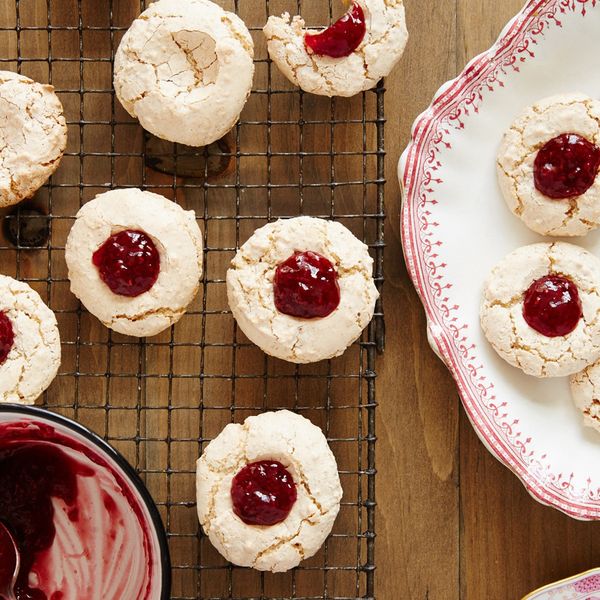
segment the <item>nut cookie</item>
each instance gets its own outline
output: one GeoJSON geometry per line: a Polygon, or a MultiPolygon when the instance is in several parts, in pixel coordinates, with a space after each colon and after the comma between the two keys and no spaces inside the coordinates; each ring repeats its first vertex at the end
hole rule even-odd
{"type": "Polygon", "coordinates": [[[501,357],[511,364],[536,377],[555,377],[569,375],[580,371],[600,357],[600,260],[580,247],[561,242],[534,244],[517,249],[508,255],[493,268],[485,284],[480,316],[482,328],[488,340],[501,357]]]}
{"type": "Polygon", "coordinates": [[[249,417],[241,424],[230,424],[207,446],[197,464],[197,506],[199,521],[213,545],[226,559],[235,564],[264,571],[281,572],[289,570],[316,553],[330,533],[339,510],[342,490],[335,459],[321,430],[302,416],[283,410],[249,417]]]}
{"type": "Polygon", "coordinates": [[[145,129],[160,138],[190,146],[205,146],[221,138],[235,125],[251,91],[254,71],[252,38],[241,19],[208,0],[159,0],[148,7],[133,23],[122,39],[115,56],[114,84],[117,97],[130,115],[137,118],[145,129]]]}
{"type": "Polygon", "coordinates": [[[311,217],[298,217],[270,223],[257,230],[239,250],[233,260],[226,277],[229,306],[238,324],[247,337],[267,354],[295,363],[308,363],[339,356],[357,339],[373,317],[375,304],[379,295],[372,277],[373,262],[366,245],[361,242],[345,227],[339,223],[311,217]]]}
{"type": "Polygon", "coordinates": [[[60,338],[55,315],[29,285],[4,275],[0,275],[0,402],[31,404],[46,390],[57,374],[61,360],[60,338]]]}
{"type": "Polygon", "coordinates": [[[570,381],[571,392],[573,400],[577,408],[582,412],[584,425],[591,427],[600,432],[600,361],[597,361],[580,372],[571,376],[570,381]]]}
{"type": "Polygon", "coordinates": [[[323,32],[316,30],[305,29],[305,21],[299,16],[291,17],[287,12],[281,16],[270,16],[264,28],[269,55],[284,75],[294,84],[310,93],[327,96],[352,96],[376,86],[380,79],[388,75],[403,53],[408,39],[403,0],[356,0],[347,15],[323,32]]]}
{"type": "Polygon", "coordinates": [[[583,236],[600,225],[600,180],[598,173],[600,162],[600,102],[582,94],[565,94],[544,99],[526,109],[505,134],[500,147],[497,160],[498,179],[502,193],[511,211],[517,216],[532,230],[543,235],[556,236],[583,236]]]}
{"type": "Polygon", "coordinates": [[[117,189],[99,195],[81,208],[67,239],[65,255],[72,291],[88,310],[108,327],[122,334],[140,337],[156,335],[179,320],[197,293],[202,273],[203,241],[193,211],[185,211],[177,204],[157,194],[137,189],[117,189]]]}
{"type": "Polygon", "coordinates": [[[38,83],[24,76],[8,71],[0,71],[0,121],[3,125],[0,129],[1,144],[0,155],[0,207],[13,205],[32,196],[57,169],[67,145],[67,128],[62,105],[52,86],[38,83]]]}

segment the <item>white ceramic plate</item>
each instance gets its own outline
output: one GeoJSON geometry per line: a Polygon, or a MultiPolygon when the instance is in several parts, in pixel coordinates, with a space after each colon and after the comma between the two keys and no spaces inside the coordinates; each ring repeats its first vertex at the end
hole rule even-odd
{"type": "MultiPolygon", "coordinates": [[[[472,60],[459,77],[441,87],[428,110],[415,121],[411,142],[400,160],[399,172],[404,191],[402,218],[403,243],[408,269],[426,310],[430,341],[454,376],[466,411],[481,439],[499,460],[516,473],[534,498],[579,519],[600,519],[600,434],[583,427],[581,416],[571,401],[567,379],[539,380],[525,375],[499,358],[485,339],[479,326],[479,307],[483,281],[494,264],[514,248],[544,239],[531,232],[509,212],[496,183],[495,160],[501,136],[522,109],[544,96],[578,90],[600,99],[600,0],[531,0],[503,31],[493,48],[472,60]]],[[[583,238],[570,238],[600,255],[600,231],[583,238]]]]}
{"type": "Polygon", "coordinates": [[[523,600],[600,600],[600,569],[595,569],[579,574],[569,578],[543,587],[527,595],[523,600]]]}

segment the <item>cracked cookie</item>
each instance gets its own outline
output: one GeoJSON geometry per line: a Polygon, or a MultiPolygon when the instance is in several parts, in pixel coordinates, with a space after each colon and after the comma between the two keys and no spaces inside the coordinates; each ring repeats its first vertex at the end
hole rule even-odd
{"type": "Polygon", "coordinates": [[[573,400],[577,408],[582,412],[584,424],[595,429],[600,433],[600,361],[597,361],[580,372],[571,376],[570,380],[571,392],[573,400]]]}
{"type": "Polygon", "coordinates": [[[508,255],[493,268],[485,284],[480,316],[485,335],[498,354],[509,363],[536,377],[555,377],[569,375],[580,371],[600,357],[600,260],[583,248],[562,242],[533,244],[519,248],[508,255]]]}
{"type": "Polygon", "coordinates": [[[305,23],[301,16],[290,17],[286,12],[281,17],[270,16],[264,28],[269,55],[284,75],[294,84],[310,93],[327,96],[352,96],[376,86],[383,77],[387,76],[403,54],[408,38],[405,20],[405,10],[402,0],[356,0],[346,15],[323,31],[305,28],[305,23]]]}
{"type": "Polygon", "coordinates": [[[361,242],[345,227],[339,223],[311,217],[299,217],[270,223],[257,230],[239,250],[233,260],[226,276],[229,306],[239,326],[246,336],[268,354],[295,363],[310,363],[339,356],[358,338],[373,316],[378,293],[372,277],[373,262],[366,245],[361,242]]]}
{"type": "Polygon", "coordinates": [[[281,572],[289,570],[316,553],[330,533],[339,510],[342,492],[336,461],[321,430],[303,416],[285,410],[249,417],[241,424],[230,424],[207,446],[197,464],[197,506],[199,521],[213,545],[226,559],[235,564],[264,571],[281,572]]]}
{"type": "Polygon", "coordinates": [[[582,94],[566,94],[543,99],[524,111],[505,134],[497,157],[497,172],[501,191],[511,211],[517,216],[532,230],[543,235],[556,236],[583,236],[600,225],[600,178],[598,174],[600,163],[600,102],[582,94]]]}
{"type": "Polygon", "coordinates": [[[208,0],[159,0],[148,7],[133,23],[122,39],[115,56],[114,83],[116,94],[126,111],[132,116],[137,118],[145,129],[160,138],[190,146],[205,146],[224,136],[236,123],[251,91],[254,71],[252,38],[241,19],[208,0]]]}
{"type": "Polygon", "coordinates": [[[0,402],[31,404],[46,390],[57,374],[61,359],[60,338],[55,315],[29,285],[4,275],[0,275],[0,402]]]}
{"type": "Polygon", "coordinates": [[[99,195],[81,208],[67,239],[65,255],[72,292],[80,299],[87,309],[108,327],[123,334],[140,337],[156,335],[179,320],[197,293],[202,272],[203,242],[193,211],[185,211],[177,204],[157,194],[137,189],[117,189],[99,195]]]}
{"type": "Polygon", "coordinates": [[[62,105],[52,86],[38,83],[24,76],[8,71],[0,71],[0,119],[2,126],[0,133],[1,138],[0,161],[0,207],[13,205],[33,195],[57,169],[66,147],[67,139],[67,128],[62,105]]]}

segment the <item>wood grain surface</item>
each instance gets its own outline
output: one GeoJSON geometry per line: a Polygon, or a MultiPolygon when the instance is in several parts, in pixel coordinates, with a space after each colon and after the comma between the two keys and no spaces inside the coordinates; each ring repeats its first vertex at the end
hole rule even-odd
{"type": "MultiPolygon", "coordinates": [[[[269,217],[303,212],[321,214],[333,197],[340,215],[375,208],[372,188],[357,197],[350,186],[323,196],[308,186],[300,198],[296,189],[273,189],[267,199],[261,188],[245,188],[242,206],[236,200],[234,170],[230,166],[220,180],[233,186],[209,191],[181,189],[170,177],[147,171],[138,156],[144,143],[140,128],[106,95],[111,86],[110,54],[121,35],[105,28],[128,26],[139,10],[139,0],[112,0],[113,23],[107,23],[109,0],[20,0],[0,1],[0,56],[11,58],[18,55],[40,58],[22,64],[23,73],[67,91],[60,95],[71,123],[69,153],[54,180],[59,186],[36,200],[53,213],[51,252],[16,252],[2,241],[0,271],[29,279],[58,313],[65,348],[62,373],[45,398],[48,406],[78,419],[109,438],[143,474],[172,532],[171,549],[175,565],[173,595],[178,598],[223,598],[356,597],[364,595],[364,578],[351,570],[351,565],[364,561],[364,541],[351,539],[351,549],[343,535],[365,529],[354,506],[364,494],[364,481],[355,473],[365,445],[357,442],[363,427],[362,388],[351,375],[365,359],[356,347],[327,367],[300,368],[298,381],[289,365],[268,359],[244,342],[225,309],[223,274],[237,244],[269,217]],[[193,464],[205,439],[215,436],[226,423],[265,408],[296,407],[326,429],[340,463],[347,500],[325,558],[319,554],[298,576],[263,576],[241,569],[227,570],[206,539],[198,541],[193,504],[193,464]],[[145,346],[107,331],[79,307],[68,291],[62,247],[79,204],[111,185],[148,184],[208,217],[221,215],[222,221],[206,220],[207,246],[227,249],[207,254],[207,293],[177,327],[145,346]],[[45,28],[50,10],[53,24],[66,27],[52,33],[51,49],[45,28]],[[47,56],[65,57],[49,74],[47,56]],[[80,46],[79,20],[98,29],[84,32],[80,46]],[[321,409],[325,396],[335,417],[330,420],[321,409]],[[324,564],[349,567],[339,572],[319,569],[324,564]],[[17,16],[21,26],[34,28],[16,37],[17,16]],[[262,376],[264,370],[279,379],[269,384],[262,376]],[[201,559],[203,571],[185,567],[201,559]],[[235,214],[248,217],[236,227],[235,214]],[[232,372],[246,377],[232,382],[232,372]],[[116,158],[111,151],[132,153],[116,158]],[[206,410],[199,415],[198,398],[206,410]],[[110,122],[113,109],[119,124],[110,122]],[[196,377],[200,368],[208,377],[196,377]]],[[[387,205],[384,302],[387,336],[386,352],[377,362],[378,438],[376,597],[385,600],[517,600],[536,587],[592,567],[600,556],[600,525],[579,523],[534,502],[514,476],[487,453],[466,419],[450,376],[426,343],[424,314],[403,264],[399,232],[400,190],[395,176],[398,157],[408,141],[410,126],[442,83],[455,76],[470,58],[489,47],[509,18],[523,5],[519,0],[406,0],[410,45],[400,65],[386,81],[386,201],[387,205]]],[[[259,127],[241,126],[239,142],[255,155],[239,159],[240,184],[295,183],[301,175],[296,160],[273,158],[267,171],[264,151],[319,151],[333,145],[343,151],[375,147],[375,127],[368,128],[365,140],[355,124],[335,126],[306,125],[302,137],[288,127],[274,126],[269,134],[259,127]]],[[[346,156],[333,160],[307,156],[302,166],[304,183],[362,179],[365,167],[361,157],[346,156]]],[[[297,96],[272,96],[269,107],[280,121],[313,115],[331,118],[329,101],[308,96],[300,106],[297,96]]],[[[240,0],[241,15],[256,28],[267,19],[264,0],[240,0]]],[[[309,21],[321,24],[330,17],[320,0],[303,0],[303,12],[309,21]]],[[[246,120],[265,120],[266,96],[253,95],[245,112],[246,120]]],[[[336,103],[334,118],[344,121],[361,113],[360,99],[336,103]]],[[[372,225],[349,217],[344,222],[360,235],[374,240],[372,225]]],[[[269,81],[265,64],[258,65],[256,88],[264,89],[269,81]]],[[[268,9],[274,14],[297,3],[271,0],[268,9]]],[[[291,89],[274,69],[271,86],[291,89]]],[[[255,31],[259,56],[265,58],[264,45],[255,31]]],[[[3,63],[3,68],[16,69],[15,61],[3,63]]],[[[230,9],[234,0],[221,2],[230,9]]]]}
{"type": "Polygon", "coordinates": [[[402,262],[399,234],[399,189],[393,175],[398,157],[407,142],[412,119],[425,109],[440,84],[457,75],[469,59],[490,47],[507,21],[524,5],[520,0],[429,0],[407,1],[407,16],[412,37],[402,65],[387,81],[387,133],[388,169],[385,274],[386,352],[378,367],[378,504],[377,588],[381,599],[442,600],[516,600],[540,586],[599,565],[600,554],[600,524],[578,522],[533,501],[518,480],[486,451],[475,435],[461,406],[453,382],[440,362],[428,348],[423,314],[402,262]]]}

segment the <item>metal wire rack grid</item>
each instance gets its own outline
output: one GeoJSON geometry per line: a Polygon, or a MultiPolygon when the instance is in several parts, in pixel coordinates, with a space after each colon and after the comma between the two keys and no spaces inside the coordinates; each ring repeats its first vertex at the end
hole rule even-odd
{"type": "Polygon", "coordinates": [[[380,304],[369,330],[343,357],[314,365],[296,366],[266,357],[239,332],[227,306],[224,284],[225,270],[236,249],[258,226],[279,217],[307,214],[340,220],[368,244],[375,259],[376,285],[383,283],[384,157],[384,87],[349,100],[316,98],[294,89],[268,60],[261,29],[268,15],[299,11],[319,25],[336,16],[332,0],[221,0],[226,9],[235,11],[246,21],[256,43],[256,76],[254,90],[237,128],[219,143],[203,149],[182,148],[150,137],[121,108],[112,90],[113,58],[121,36],[145,4],[123,0],[6,0],[0,9],[0,66],[53,84],[64,106],[69,128],[69,145],[57,174],[25,205],[43,213],[49,236],[34,245],[21,239],[29,219],[41,220],[22,209],[2,212],[5,227],[0,236],[0,270],[32,284],[56,312],[62,337],[63,361],[58,378],[44,396],[43,406],[81,421],[117,447],[141,474],[157,503],[167,529],[173,567],[172,599],[181,600],[196,598],[325,598],[335,600],[374,597],[375,483],[375,356],[383,347],[383,317],[380,304]],[[195,515],[193,464],[205,445],[227,423],[267,409],[295,409],[323,428],[338,461],[345,496],[334,531],[320,553],[289,574],[263,574],[229,565],[216,552],[199,529],[195,515]],[[129,186],[155,190],[195,210],[205,237],[205,267],[200,294],[180,322],[159,337],[139,341],[105,330],[69,293],[63,248],[76,211],[83,203],[108,188],[129,186]],[[16,241],[6,234],[12,225],[16,241]]]}

